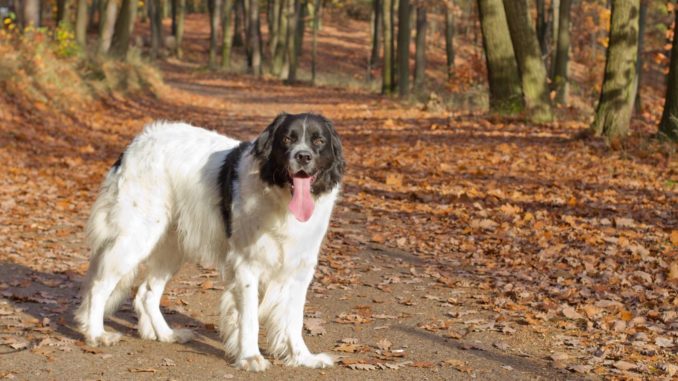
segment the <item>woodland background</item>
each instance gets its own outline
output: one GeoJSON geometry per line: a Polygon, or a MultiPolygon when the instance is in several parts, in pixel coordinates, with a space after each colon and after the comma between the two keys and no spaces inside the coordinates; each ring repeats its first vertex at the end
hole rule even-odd
{"type": "Polygon", "coordinates": [[[662,0],[480,0],[476,1],[352,0],[0,0],[0,260],[0,377],[25,379],[102,378],[252,378],[227,366],[214,324],[221,285],[214,270],[188,265],[171,284],[162,305],[172,324],[192,327],[200,337],[189,345],[150,343],[137,339],[129,303],[108,323],[127,335],[118,347],[88,348],[73,329],[72,315],[88,256],[82,230],[102,176],[137,132],[154,119],[183,120],[243,139],[254,138],[279,112],[321,112],[334,121],[346,148],[349,170],[308,301],[305,327],[312,350],[331,350],[339,359],[339,366],[323,372],[275,367],[264,378],[346,379],[362,369],[375,379],[668,378],[678,375],[678,165],[675,142],[678,137],[678,63],[675,1],[662,0]]]}

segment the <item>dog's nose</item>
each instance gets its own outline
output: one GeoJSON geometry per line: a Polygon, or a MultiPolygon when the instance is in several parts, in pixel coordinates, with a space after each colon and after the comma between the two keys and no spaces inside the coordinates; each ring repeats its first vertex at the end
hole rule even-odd
{"type": "Polygon", "coordinates": [[[311,162],[312,158],[312,156],[311,152],[307,151],[300,151],[295,154],[295,158],[300,164],[305,165],[311,162]]]}

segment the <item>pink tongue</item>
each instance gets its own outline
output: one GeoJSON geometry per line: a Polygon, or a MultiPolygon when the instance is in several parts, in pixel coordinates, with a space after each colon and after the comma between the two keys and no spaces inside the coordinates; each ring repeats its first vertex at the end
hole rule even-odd
{"type": "Polygon", "coordinates": [[[289,205],[289,209],[298,221],[305,222],[309,220],[314,210],[314,202],[311,195],[311,177],[304,178],[298,177],[293,177],[293,194],[292,199],[289,205]]]}

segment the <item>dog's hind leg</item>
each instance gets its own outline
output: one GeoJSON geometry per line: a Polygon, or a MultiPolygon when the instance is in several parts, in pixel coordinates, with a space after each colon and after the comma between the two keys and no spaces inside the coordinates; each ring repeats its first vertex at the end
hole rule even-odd
{"type": "MultiPolygon", "coordinates": [[[[167,218],[161,215],[150,221],[134,213],[130,213],[124,218],[119,219],[125,221],[125,225],[115,224],[119,228],[116,235],[110,234],[108,239],[98,239],[99,244],[94,247],[94,253],[86,279],[83,285],[83,301],[76,314],[76,319],[80,324],[80,330],[84,335],[87,343],[94,346],[99,345],[110,345],[118,341],[122,335],[118,333],[105,331],[103,321],[106,313],[112,313],[117,305],[127,294],[133,280],[138,265],[149,256],[157,243],[166,232],[167,224],[167,218]]],[[[100,213],[110,213],[109,209],[100,213]]]]}
{"type": "Polygon", "coordinates": [[[139,318],[138,327],[139,334],[142,338],[164,342],[178,342],[183,343],[188,341],[194,336],[190,329],[172,329],[165,320],[160,309],[160,302],[165,287],[167,283],[180,267],[183,261],[176,240],[174,236],[168,236],[156,247],[147,261],[148,274],[145,280],[141,283],[134,301],[134,306],[139,318]]]}

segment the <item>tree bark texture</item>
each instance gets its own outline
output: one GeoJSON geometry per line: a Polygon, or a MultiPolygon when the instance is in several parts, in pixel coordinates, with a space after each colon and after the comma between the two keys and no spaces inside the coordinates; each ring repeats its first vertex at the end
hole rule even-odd
{"type": "Polygon", "coordinates": [[[41,7],[40,0],[24,0],[22,12],[23,16],[23,24],[24,28],[31,26],[35,28],[40,27],[40,11],[41,7]]]}
{"type": "Polygon", "coordinates": [[[386,95],[390,95],[393,90],[393,41],[392,29],[393,13],[392,0],[381,0],[383,8],[383,47],[384,55],[383,53],[382,88],[382,94],[386,95]]]}
{"type": "Polygon", "coordinates": [[[411,33],[410,21],[411,17],[411,8],[409,0],[399,0],[398,13],[398,38],[397,51],[398,89],[400,98],[409,95],[409,53],[411,33]]]}
{"type": "Polygon", "coordinates": [[[231,65],[231,53],[233,41],[234,29],[233,21],[234,5],[234,0],[224,0],[222,19],[222,34],[221,67],[225,69],[229,69],[231,65]]]}
{"type": "Polygon", "coordinates": [[[77,42],[82,46],[86,45],[87,30],[88,22],[88,7],[87,0],[78,0],[77,7],[76,19],[75,28],[75,37],[77,42]]]}
{"type": "Polygon", "coordinates": [[[552,121],[553,117],[550,100],[547,72],[542,57],[536,33],[532,25],[529,13],[529,8],[527,0],[504,0],[504,6],[516,59],[521,76],[522,88],[529,117],[533,122],[539,123],[552,121]]]}
{"type": "Polygon", "coordinates": [[[423,6],[417,8],[416,23],[415,63],[414,88],[418,91],[422,91],[425,86],[426,47],[427,19],[427,9],[423,6]]]}
{"type": "Polygon", "coordinates": [[[212,68],[216,68],[216,58],[218,46],[217,40],[220,24],[221,6],[222,0],[208,0],[208,4],[210,28],[210,39],[209,50],[208,67],[212,68]]]}
{"type": "Polygon", "coordinates": [[[455,28],[453,11],[447,4],[445,7],[445,43],[447,63],[447,70],[448,80],[453,78],[454,74],[454,62],[455,58],[454,41],[455,28]]]}
{"type": "Polygon", "coordinates": [[[287,24],[287,59],[289,66],[287,79],[289,82],[293,82],[297,80],[297,71],[298,59],[297,52],[298,50],[296,45],[297,39],[297,35],[296,31],[299,24],[298,18],[300,17],[301,9],[301,0],[288,0],[288,4],[287,13],[288,17],[287,24]]]}
{"type": "Polygon", "coordinates": [[[379,60],[380,46],[380,42],[382,29],[381,29],[383,14],[382,3],[381,5],[382,0],[373,0],[373,7],[371,25],[371,48],[370,59],[369,63],[371,68],[379,60]]]}
{"type": "Polygon", "coordinates": [[[101,16],[101,26],[98,46],[97,51],[98,54],[105,54],[109,51],[111,44],[119,8],[118,0],[107,0],[104,13],[101,16]]]}
{"type": "Polygon", "coordinates": [[[160,3],[160,0],[147,0],[149,17],[150,21],[151,35],[151,58],[154,59],[158,57],[159,51],[163,47],[162,26],[162,16],[159,3],[160,3]]]}
{"type": "Polygon", "coordinates": [[[176,19],[176,23],[175,44],[176,54],[179,59],[183,58],[183,51],[182,47],[184,32],[185,24],[186,4],[186,0],[176,0],[175,5],[176,9],[175,14],[176,19]]]}
{"type": "Polygon", "coordinates": [[[317,66],[317,38],[319,30],[322,1],[320,0],[314,0],[313,11],[313,23],[312,28],[313,32],[312,43],[312,56],[311,67],[312,83],[315,84],[316,82],[317,66]]]}
{"type": "Polygon", "coordinates": [[[570,22],[571,6],[572,0],[561,0],[559,14],[559,27],[557,37],[557,43],[556,54],[554,60],[554,70],[552,83],[553,87],[556,92],[556,102],[559,104],[567,104],[568,100],[569,86],[568,72],[570,44],[570,22]]]}
{"type": "Polygon", "coordinates": [[[612,0],[609,45],[607,51],[604,79],[600,98],[591,131],[596,136],[604,136],[614,148],[628,133],[637,87],[637,78],[636,69],[640,0],[612,0]]]}
{"type": "Polygon", "coordinates": [[[119,58],[124,59],[127,57],[130,41],[130,37],[133,31],[134,18],[138,4],[136,0],[122,0],[120,11],[116,21],[111,48],[111,54],[119,58]]]}
{"type": "Polygon", "coordinates": [[[637,83],[637,87],[635,103],[634,105],[636,112],[640,113],[641,109],[641,91],[642,85],[641,83],[643,75],[643,61],[644,41],[645,29],[646,25],[647,17],[648,6],[649,0],[641,0],[640,8],[639,23],[638,54],[637,52],[637,56],[636,71],[638,78],[637,83]]]}
{"type": "Polygon", "coordinates": [[[278,16],[279,20],[278,25],[278,30],[275,49],[272,60],[271,68],[271,72],[273,75],[281,78],[287,50],[287,37],[288,21],[289,19],[287,2],[292,0],[280,0],[275,3],[279,6],[278,16]]]}
{"type": "Polygon", "coordinates": [[[519,72],[504,10],[502,0],[478,0],[478,7],[487,66],[490,95],[490,110],[502,114],[513,114],[521,112],[524,106],[519,72]]]}
{"type": "Polygon", "coordinates": [[[72,12],[73,0],[57,0],[57,13],[56,17],[57,25],[64,21],[72,25],[72,21],[71,18],[72,12]]]}
{"type": "Polygon", "coordinates": [[[259,28],[259,11],[258,0],[250,0],[249,9],[249,20],[248,24],[249,28],[249,41],[248,45],[251,50],[251,61],[250,70],[253,75],[257,77],[261,75],[262,71],[261,64],[261,44],[259,28]]]}
{"type": "Polygon", "coordinates": [[[675,16],[674,35],[673,39],[667,84],[666,97],[662,119],[660,124],[659,131],[664,135],[675,142],[678,142],[678,10],[674,10],[675,16]]]}

